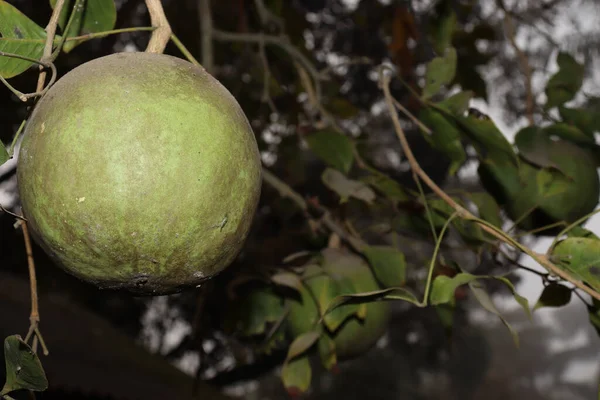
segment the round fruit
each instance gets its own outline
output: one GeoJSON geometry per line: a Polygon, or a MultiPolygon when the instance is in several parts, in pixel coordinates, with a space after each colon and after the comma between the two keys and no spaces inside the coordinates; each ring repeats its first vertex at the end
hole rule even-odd
{"type": "MultiPolygon", "coordinates": [[[[305,287],[300,291],[301,299],[290,301],[290,313],[288,319],[288,325],[290,332],[294,337],[311,330],[315,329],[315,324],[320,318],[319,309],[314,300],[329,296],[332,298],[339,295],[359,293],[379,290],[380,288],[371,271],[370,267],[359,257],[350,253],[332,249],[327,249],[322,252],[323,259],[321,267],[312,265],[305,269],[304,278],[305,287]],[[354,289],[350,291],[335,284],[341,281],[346,281],[354,289]],[[331,289],[338,287],[337,291],[331,289]]],[[[334,332],[324,329],[334,341],[336,354],[339,359],[345,359],[358,356],[371,348],[384,334],[388,326],[391,314],[390,304],[386,302],[373,302],[365,304],[367,311],[364,320],[352,315],[334,332]]]]}
{"type": "Polygon", "coordinates": [[[74,69],[59,80],[38,103],[27,124],[18,162],[18,183],[24,213],[35,239],[57,263],[70,273],[101,288],[123,288],[138,294],[169,294],[199,284],[227,267],[239,253],[247,236],[260,195],[261,163],[256,141],[248,121],[236,100],[220,83],[200,67],[171,56],[146,53],[117,53],[88,62],[74,69]]]}

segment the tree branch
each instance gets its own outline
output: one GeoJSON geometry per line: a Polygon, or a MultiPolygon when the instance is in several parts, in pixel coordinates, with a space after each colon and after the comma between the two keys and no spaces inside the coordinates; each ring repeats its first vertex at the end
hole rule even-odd
{"type": "MultiPolygon", "coordinates": [[[[57,0],[52,14],[48,24],[45,29],[47,36],[42,58],[40,61],[43,62],[50,62],[51,60],[53,44],[59,18],[65,2],[65,0],[57,0]]],[[[38,79],[37,88],[36,92],[40,92],[43,90],[46,76],[46,72],[40,65],[40,73],[38,79]]]]}
{"type": "Polygon", "coordinates": [[[146,49],[146,52],[153,53],[163,53],[166,46],[171,37],[172,31],[165,14],[160,0],[145,0],[146,6],[149,12],[152,26],[157,28],[152,33],[151,37],[146,49]]]}
{"type": "Polygon", "coordinates": [[[309,73],[313,79],[316,87],[317,94],[320,96],[320,81],[322,77],[311,61],[299,50],[289,42],[289,40],[284,36],[276,36],[259,33],[239,33],[227,32],[216,29],[213,29],[212,36],[215,40],[231,42],[242,42],[259,44],[261,43],[278,46],[287,52],[294,59],[300,62],[302,65],[309,73]]]}
{"type": "Polygon", "coordinates": [[[213,24],[210,4],[210,0],[199,0],[199,16],[201,31],[202,59],[202,64],[206,71],[212,74],[214,73],[214,64],[213,41],[213,24]]]}
{"type": "Polygon", "coordinates": [[[501,241],[514,247],[533,258],[537,262],[553,274],[571,283],[600,301],[600,294],[587,286],[582,282],[561,269],[552,263],[549,259],[547,255],[535,252],[512,238],[492,225],[478,218],[457,203],[448,195],[423,171],[411,150],[402,127],[395,108],[394,99],[391,94],[389,86],[391,78],[388,74],[384,74],[382,69],[380,69],[380,84],[384,94],[386,104],[390,114],[397,135],[400,141],[402,148],[414,174],[416,174],[431,190],[456,211],[458,216],[463,219],[472,221],[476,223],[484,230],[501,241]]]}

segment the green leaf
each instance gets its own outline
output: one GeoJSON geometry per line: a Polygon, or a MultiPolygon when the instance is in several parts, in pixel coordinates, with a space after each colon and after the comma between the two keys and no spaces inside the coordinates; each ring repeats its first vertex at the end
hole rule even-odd
{"type": "Polygon", "coordinates": [[[474,93],[471,91],[461,91],[436,104],[438,107],[442,108],[451,114],[461,116],[468,110],[471,99],[474,97],[474,93]]]}
{"type": "Polygon", "coordinates": [[[595,141],[593,137],[590,137],[583,132],[577,127],[564,123],[556,123],[543,128],[542,132],[549,137],[558,137],[572,142],[577,144],[586,145],[595,145],[595,141]]]}
{"type": "MultiPolygon", "coordinates": [[[[38,60],[42,57],[45,44],[46,35],[45,30],[27,17],[16,8],[5,1],[0,0],[0,51],[19,55],[38,60]]],[[[10,78],[18,75],[24,72],[34,64],[32,62],[6,56],[0,56],[0,75],[5,78],[10,78]]]]}
{"type": "Polygon", "coordinates": [[[351,197],[364,201],[368,204],[372,204],[376,197],[376,195],[371,188],[364,183],[349,179],[339,171],[329,168],[327,168],[322,175],[322,181],[328,188],[336,192],[340,197],[340,202],[346,202],[351,197]]]}
{"type": "Polygon", "coordinates": [[[592,238],[567,238],[557,243],[551,250],[551,257],[559,267],[585,282],[597,291],[600,291],[600,241],[592,238]]]}
{"type": "Polygon", "coordinates": [[[395,248],[387,246],[370,246],[362,251],[371,266],[376,277],[384,287],[399,287],[404,285],[406,281],[406,262],[404,254],[395,248]]]}
{"type": "Polygon", "coordinates": [[[499,317],[502,322],[507,328],[511,334],[514,342],[517,347],[519,346],[519,340],[518,333],[514,329],[502,315],[497,309],[489,295],[483,288],[479,282],[473,281],[468,284],[475,297],[483,308],[499,317]]]}
{"type": "Polygon", "coordinates": [[[296,397],[308,390],[310,385],[312,372],[309,360],[308,355],[306,355],[293,359],[294,360],[286,361],[283,365],[281,378],[285,388],[291,397],[296,397]]]}
{"type": "Polygon", "coordinates": [[[441,113],[431,108],[424,108],[420,113],[419,118],[423,124],[432,130],[430,137],[424,132],[426,139],[430,142],[433,147],[448,157],[451,162],[448,173],[452,176],[455,175],[459,168],[465,163],[467,156],[461,141],[461,133],[453,121],[448,119],[441,113]]]}
{"type": "Polygon", "coordinates": [[[11,157],[10,156],[6,148],[3,144],[0,143],[0,165],[1,165],[10,160],[11,157]]]}
{"type": "Polygon", "coordinates": [[[598,335],[600,335],[600,302],[596,299],[592,299],[592,305],[587,306],[589,317],[590,322],[595,329],[598,335]]]}
{"type": "Polygon", "coordinates": [[[571,301],[572,290],[566,286],[558,283],[552,282],[546,286],[542,292],[540,297],[536,303],[534,307],[534,311],[540,308],[547,307],[561,307],[566,305],[571,301]]]}
{"type": "MultiPolygon", "coordinates": [[[[77,6],[77,0],[66,0],[62,9],[59,19],[59,25],[63,31],[63,35],[68,38],[93,33],[108,31],[114,29],[117,14],[114,0],[80,0],[77,6]],[[72,21],[68,32],[64,32],[72,13],[72,21]]],[[[84,42],[85,39],[64,42],[63,51],[67,53],[71,51],[74,47],[84,42]]],[[[57,0],[50,0],[51,7],[54,8],[57,0]]]]}
{"type": "Polygon", "coordinates": [[[302,287],[302,283],[300,279],[296,274],[289,272],[280,272],[272,276],[271,275],[271,280],[278,285],[283,286],[289,287],[298,291],[300,291],[302,287]]]}
{"type": "Polygon", "coordinates": [[[478,212],[479,217],[497,227],[502,227],[503,222],[500,214],[501,210],[498,204],[492,195],[486,192],[475,192],[473,193],[469,193],[468,196],[473,203],[477,206],[478,212]]]}
{"type": "Polygon", "coordinates": [[[302,334],[295,338],[289,347],[286,359],[291,360],[307,352],[317,341],[321,337],[321,332],[315,331],[310,331],[302,334]]]}
{"type": "Polygon", "coordinates": [[[434,47],[437,54],[443,54],[450,45],[451,47],[453,34],[456,29],[457,21],[456,13],[452,9],[448,10],[445,10],[446,12],[432,24],[432,29],[434,47]]]}
{"type": "Polygon", "coordinates": [[[552,167],[558,169],[560,169],[558,165],[551,159],[550,149],[553,145],[553,143],[549,136],[535,126],[532,126],[521,129],[515,136],[515,144],[519,150],[519,154],[525,159],[531,163],[541,167],[552,167]]]}
{"type": "Polygon", "coordinates": [[[437,276],[433,282],[430,294],[430,298],[429,300],[431,305],[436,305],[448,303],[453,304],[455,299],[454,296],[455,292],[458,287],[468,283],[477,279],[477,276],[467,273],[460,273],[451,278],[444,275],[437,276]]]}
{"type": "Polygon", "coordinates": [[[506,278],[502,276],[490,276],[489,278],[495,279],[504,283],[508,287],[512,294],[514,298],[517,302],[522,308],[530,320],[532,320],[532,316],[531,311],[529,307],[529,303],[527,299],[521,296],[517,293],[515,288],[511,281],[506,278]]]}
{"type": "Polygon", "coordinates": [[[559,113],[564,122],[569,124],[578,128],[586,135],[593,140],[595,132],[600,131],[600,126],[595,125],[595,117],[593,111],[584,107],[580,108],[569,108],[565,106],[559,106],[559,113]]]}
{"type": "Polygon", "coordinates": [[[355,305],[339,308],[330,313],[325,313],[331,302],[336,296],[354,292],[352,285],[346,280],[340,277],[335,278],[326,273],[321,268],[322,273],[318,275],[309,275],[311,278],[305,278],[305,282],[309,287],[315,299],[321,315],[323,315],[323,321],[329,331],[334,331],[346,320],[359,312],[359,307],[355,305]]]}
{"type": "Polygon", "coordinates": [[[385,289],[358,293],[350,295],[344,295],[338,296],[331,301],[325,313],[329,313],[339,307],[350,304],[363,304],[376,301],[389,300],[399,300],[406,301],[420,307],[422,306],[421,302],[409,291],[403,288],[389,288],[385,289]]]}
{"type": "Polygon", "coordinates": [[[331,130],[322,130],[310,134],[306,138],[308,145],[313,152],[328,165],[344,173],[348,173],[354,160],[354,142],[347,136],[331,130]]]}
{"type": "Polygon", "coordinates": [[[25,343],[19,335],[13,335],[7,337],[4,342],[4,350],[6,370],[6,381],[4,386],[0,392],[0,396],[4,396],[13,391],[22,390],[43,391],[48,388],[48,382],[40,360],[32,350],[29,345],[25,343]]]}
{"type": "Polygon", "coordinates": [[[327,370],[331,370],[333,368],[337,365],[337,359],[335,343],[333,339],[328,335],[324,334],[319,338],[318,345],[318,350],[321,360],[322,364],[327,370]]]}
{"type": "Polygon", "coordinates": [[[383,174],[370,174],[372,175],[367,175],[361,178],[361,181],[371,186],[380,192],[385,196],[392,201],[397,202],[402,202],[409,201],[411,198],[399,183],[383,174]]]}
{"type": "Polygon", "coordinates": [[[482,119],[478,118],[474,115],[456,116],[454,117],[463,132],[473,144],[479,155],[482,160],[490,160],[494,162],[507,161],[517,164],[517,157],[512,146],[508,141],[505,136],[497,127],[492,119],[482,119]]]}
{"type": "Polygon", "coordinates": [[[584,74],[584,67],[575,60],[569,53],[559,52],[557,56],[557,62],[559,69],[549,80],[545,90],[547,97],[547,101],[545,105],[545,109],[550,109],[556,106],[560,106],[574,98],[576,94],[580,89],[583,82],[584,74]]]}
{"type": "Polygon", "coordinates": [[[569,237],[576,237],[589,238],[597,240],[600,240],[600,238],[596,234],[589,230],[584,228],[581,226],[576,226],[572,228],[565,234],[569,237]]]}
{"type": "Polygon", "coordinates": [[[265,333],[268,324],[277,322],[284,313],[284,308],[281,298],[274,293],[268,288],[262,288],[251,292],[239,302],[239,307],[235,307],[235,312],[228,314],[227,323],[229,330],[234,330],[239,332],[245,336],[261,335],[265,333]]]}
{"type": "Polygon", "coordinates": [[[449,84],[454,78],[456,72],[457,54],[455,48],[449,48],[443,57],[437,57],[428,63],[425,75],[425,86],[423,90],[422,97],[425,100],[430,98],[434,95],[438,93],[443,86],[449,84]]]}

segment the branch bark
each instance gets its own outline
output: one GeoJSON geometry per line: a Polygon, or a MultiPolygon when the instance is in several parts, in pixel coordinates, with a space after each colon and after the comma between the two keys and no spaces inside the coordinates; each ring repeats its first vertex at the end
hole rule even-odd
{"type": "Polygon", "coordinates": [[[172,32],[170,25],[164,11],[160,0],[145,0],[146,6],[149,12],[152,26],[156,28],[152,34],[146,49],[146,52],[153,53],[163,53],[166,46],[170,39],[172,32]]]}
{"type": "Polygon", "coordinates": [[[213,41],[213,26],[210,0],[199,0],[199,17],[201,30],[202,62],[204,69],[211,74],[214,74],[213,41]]]}

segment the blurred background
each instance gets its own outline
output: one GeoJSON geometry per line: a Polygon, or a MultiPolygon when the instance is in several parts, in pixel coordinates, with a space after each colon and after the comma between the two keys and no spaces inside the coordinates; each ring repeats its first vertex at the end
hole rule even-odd
{"type": "MultiPolygon", "coordinates": [[[[583,88],[573,104],[583,104],[590,96],[600,96],[600,4],[595,0],[430,0],[222,0],[210,2],[214,29],[239,35],[287,35],[286,46],[294,46],[307,61],[302,71],[324,77],[318,86],[323,104],[345,133],[356,139],[363,159],[402,185],[415,187],[377,83],[376,67],[383,63],[399,70],[402,80],[392,80],[392,93],[405,108],[418,115],[420,105],[410,92],[423,84],[424,65],[436,56],[436,36],[449,12],[457,18],[451,40],[458,53],[457,75],[447,94],[463,89],[476,93],[470,105],[492,118],[509,140],[526,124],[526,87],[519,58],[525,54],[531,67],[531,86],[537,103],[544,103],[543,85],[556,70],[556,52],[568,51],[586,66],[583,88]]],[[[331,236],[269,185],[264,185],[260,205],[244,250],[227,271],[199,289],[155,298],[134,297],[125,293],[100,291],[62,272],[37,246],[33,249],[37,265],[42,330],[51,353],[41,357],[51,387],[39,398],[84,399],[160,399],[213,398],[281,399],[288,397],[279,376],[286,348],[276,348],[266,354],[256,352],[251,344],[226,329],[226,319],[239,305],[227,296],[234,280],[281,265],[287,256],[302,251],[317,251],[331,242],[331,236]]],[[[395,399],[591,399],[597,396],[600,354],[600,341],[583,302],[574,295],[567,307],[537,309],[531,322],[504,287],[490,284],[488,289],[505,318],[519,334],[521,345],[517,348],[503,322],[465,294],[455,309],[451,335],[435,309],[419,309],[400,302],[392,302],[393,313],[387,331],[371,350],[354,359],[340,362],[336,372],[314,366],[311,388],[302,398],[395,399]]],[[[301,196],[331,209],[337,220],[350,222],[370,244],[393,244],[405,253],[412,284],[419,282],[433,250],[433,242],[407,232],[395,209],[385,206],[367,207],[355,198],[343,204],[320,180],[326,165],[307,147],[306,136],[323,128],[322,112],[316,108],[299,69],[283,46],[228,39],[226,34],[214,40],[212,73],[233,93],[249,118],[257,137],[264,164],[301,196]]],[[[26,259],[21,230],[14,227],[14,217],[0,213],[0,337],[27,332],[30,302],[26,259]]],[[[446,190],[481,191],[476,172],[477,158],[470,156],[455,176],[449,176],[450,161],[430,146],[409,119],[403,122],[414,153],[426,172],[446,190]]],[[[130,32],[87,41],[55,61],[60,75],[88,60],[119,51],[144,51],[149,36],[147,32],[130,32]]],[[[540,277],[507,261],[454,248],[463,269],[483,274],[510,270],[518,292],[535,305],[543,288],[540,277]]],[[[163,6],[175,34],[202,63],[202,0],[163,0],[163,6]]],[[[0,92],[0,139],[8,144],[30,110],[4,88],[0,92]]],[[[117,0],[117,28],[151,26],[143,0],[117,0]]],[[[14,159],[0,167],[0,204],[10,211],[19,211],[14,159]]],[[[47,0],[7,1],[44,27],[52,11],[47,0]]],[[[34,70],[10,80],[18,88],[33,88],[37,80],[34,70]]],[[[524,235],[521,240],[536,250],[545,251],[551,239],[524,235]]],[[[532,260],[522,256],[519,264],[542,271],[532,260]]],[[[600,220],[592,219],[586,228],[600,233],[600,220]]],[[[548,116],[536,108],[532,117],[539,122],[548,116]]],[[[182,56],[171,43],[165,53],[182,56]]]]}

